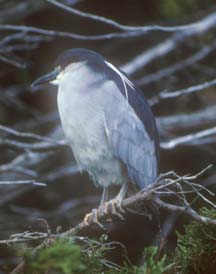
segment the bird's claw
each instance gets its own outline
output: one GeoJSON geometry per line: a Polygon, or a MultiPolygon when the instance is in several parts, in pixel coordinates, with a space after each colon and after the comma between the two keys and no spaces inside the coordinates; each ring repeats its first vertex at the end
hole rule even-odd
{"type": "Polygon", "coordinates": [[[112,219],[113,216],[115,216],[122,220],[124,220],[125,211],[122,207],[122,202],[120,199],[116,198],[114,199],[109,201],[102,205],[97,209],[93,209],[92,212],[89,213],[85,215],[84,220],[85,225],[88,226],[94,223],[95,224],[97,224],[100,228],[104,230],[105,228],[102,223],[98,220],[98,216],[102,217],[101,218],[105,217],[108,222],[109,218],[112,219]]]}
{"type": "Polygon", "coordinates": [[[113,216],[113,215],[118,217],[119,219],[124,220],[125,211],[122,207],[122,201],[119,199],[116,198],[110,201],[105,204],[106,212],[107,210],[108,215],[113,216]]]}
{"type": "Polygon", "coordinates": [[[103,225],[98,219],[98,217],[99,209],[93,209],[92,212],[89,213],[85,215],[84,220],[83,220],[86,226],[88,226],[94,223],[95,224],[97,224],[100,228],[104,230],[105,229],[103,225]]]}

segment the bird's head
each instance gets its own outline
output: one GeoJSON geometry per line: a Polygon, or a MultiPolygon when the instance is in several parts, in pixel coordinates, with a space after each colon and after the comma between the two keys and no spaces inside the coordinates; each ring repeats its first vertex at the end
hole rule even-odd
{"type": "Polygon", "coordinates": [[[44,84],[51,83],[49,84],[59,85],[64,76],[69,72],[70,73],[76,72],[79,67],[87,65],[92,66],[95,70],[99,70],[101,67],[105,65],[103,57],[99,54],[93,51],[85,49],[79,48],[75,48],[77,49],[70,49],[63,52],[57,59],[55,63],[55,67],[54,70],[47,74],[42,76],[36,80],[31,84],[31,87],[33,91],[37,89],[39,85],[40,86],[44,84]]]}

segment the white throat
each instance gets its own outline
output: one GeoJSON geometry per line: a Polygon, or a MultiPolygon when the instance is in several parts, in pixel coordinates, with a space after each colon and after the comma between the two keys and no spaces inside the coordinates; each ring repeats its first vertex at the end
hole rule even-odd
{"type": "Polygon", "coordinates": [[[68,77],[68,74],[72,76],[75,74],[77,74],[82,66],[85,66],[87,61],[83,61],[81,62],[73,63],[69,65],[57,75],[56,79],[52,80],[50,83],[54,85],[57,85],[58,86],[61,82],[65,80],[66,77],[68,77]]]}

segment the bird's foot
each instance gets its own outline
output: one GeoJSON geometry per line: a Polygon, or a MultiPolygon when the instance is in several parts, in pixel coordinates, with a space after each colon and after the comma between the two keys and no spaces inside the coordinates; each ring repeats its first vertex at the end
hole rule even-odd
{"type": "Polygon", "coordinates": [[[100,228],[104,230],[105,228],[102,223],[98,220],[99,215],[101,219],[102,218],[105,218],[108,222],[109,220],[111,221],[113,216],[115,216],[122,220],[126,219],[124,217],[126,211],[122,208],[122,200],[118,198],[115,198],[111,200],[102,205],[97,209],[93,209],[92,212],[89,213],[85,215],[84,220],[85,225],[89,226],[90,225],[94,223],[95,224],[97,224],[100,228]]]}
{"type": "Polygon", "coordinates": [[[85,215],[84,220],[83,220],[85,224],[86,225],[88,226],[94,223],[95,224],[97,224],[100,228],[104,230],[105,229],[103,225],[98,219],[99,209],[93,209],[92,212],[89,213],[85,215]]]}
{"type": "Polygon", "coordinates": [[[122,200],[118,198],[115,198],[105,203],[105,212],[107,212],[107,215],[111,216],[109,217],[115,216],[122,220],[126,219],[124,217],[126,211],[122,208],[122,200]]]}

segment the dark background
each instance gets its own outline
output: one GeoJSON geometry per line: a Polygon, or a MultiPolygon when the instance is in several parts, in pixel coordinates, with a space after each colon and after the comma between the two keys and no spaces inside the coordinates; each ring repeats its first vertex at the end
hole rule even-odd
{"type": "MultiPolygon", "coordinates": [[[[38,44],[36,48],[14,52],[20,61],[25,63],[27,67],[23,69],[10,65],[4,62],[0,62],[0,124],[9,126],[20,131],[31,132],[59,139],[63,138],[57,111],[56,98],[56,86],[47,86],[33,95],[30,91],[29,84],[41,75],[53,69],[55,59],[64,49],[79,47],[92,49],[104,55],[106,59],[117,66],[125,64],[137,55],[151,48],[172,35],[173,33],[154,31],[135,38],[118,38],[109,40],[93,41],[82,41],[65,38],[51,38],[38,44]]],[[[77,224],[87,212],[98,205],[101,193],[101,189],[96,188],[85,173],[78,175],[70,148],[55,150],[52,155],[46,157],[39,163],[28,167],[38,173],[34,177],[38,180],[47,183],[47,187],[17,186],[0,186],[0,239],[8,239],[12,233],[20,233],[27,230],[38,231],[45,231],[46,227],[40,218],[46,219],[53,232],[60,225],[64,231],[77,224]]],[[[214,1],[185,1],[168,0],[158,1],[126,0],[122,1],[85,0],[81,1],[63,1],[77,9],[107,17],[126,25],[153,25],[157,24],[171,26],[194,22],[216,11],[214,1]]],[[[68,13],[44,1],[27,1],[0,1],[0,23],[33,26],[48,29],[71,32],[86,35],[100,34],[117,31],[113,27],[68,13]],[[29,7],[22,13],[15,11],[19,4],[29,2],[29,7]]],[[[127,246],[129,255],[133,261],[137,261],[144,246],[160,242],[160,235],[159,231],[167,217],[166,213],[153,210],[151,222],[147,217],[130,214],[125,223],[117,222],[112,228],[109,234],[110,238],[124,242],[127,246]]],[[[209,164],[215,162],[215,142],[210,141],[206,144],[188,145],[182,145],[170,150],[161,149],[160,173],[173,169],[180,174],[197,172],[209,164]]],[[[150,98],[164,90],[173,91],[214,79],[216,72],[215,63],[216,55],[214,49],[208,56],[190,66],[150,84],[141,87],[146,97],[150,98]]],[[[155,60],[129,77],[133,80],[137,80],[144,76],[158,71],[170,65],[177,63],[190,56],[204,47],[213,43],[215,39],[215,28],[201,35],[187,38],[180,42],[171,53],[155,60]]],[[[153,107],[153,112],[157,118],[178,114],[190,114],[215,105],[216,95],[214,86],[207,90],[170,100],[166,100],[153,107]]],[[[180,126],[183,122],[178,120],[171,126],[158,122],[161,140],[166,141],[181,135],[185,135],[215,125],[215,121],[212,117],[213,113],[195,126],[180,126]]],[[[167,238],[167,248],[173,248],[175,244],[175,229],[181,230],[183,223],[188,222],[181,215],[170,218],[171,232],[167,238]]],[[[0,151],[0,165],[6,164],[25,151],[16,151],[1,144],[0,151]]],[[[11,248],[0,248],[0,269],[16,263],[16,258],[11,252],[11,248]]],[[[0,173],[1,180],[11,180],[26,179],[32,176],[18,173],[13,170],[0,173]]],[[[215,181],[214,168],[203,179],[211,188],[215,181]]],[[[0,31],[0,39],[4,39],[10,32],[0,31]]],[[[8,137],[3,132],[2,137],[8,137]]],[[[120,260],[119,254],[115,257],[120,260]]]]}

